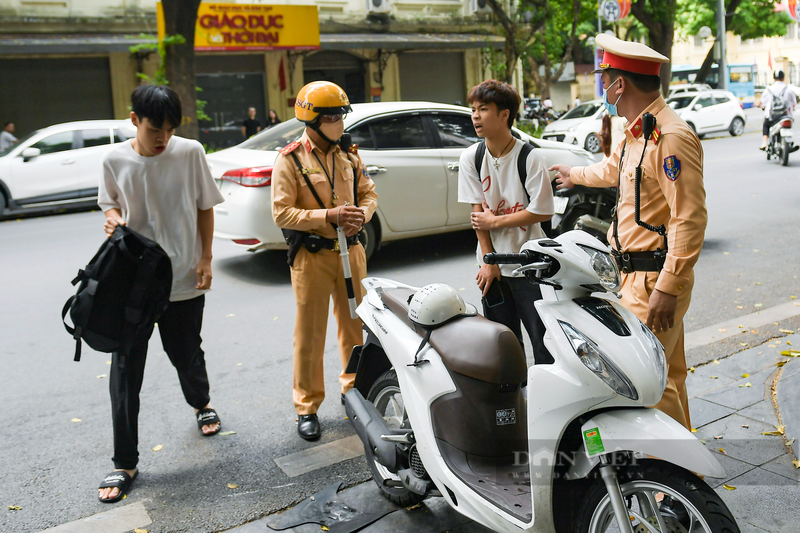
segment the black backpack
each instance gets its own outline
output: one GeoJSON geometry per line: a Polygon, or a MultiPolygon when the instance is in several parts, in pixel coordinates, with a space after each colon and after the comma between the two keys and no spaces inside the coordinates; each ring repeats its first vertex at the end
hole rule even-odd
{"type": "Polygon", "coordinates": [[[784,88],[779,95],[772,93],[773,97],[770,106],[770,116],[771,120],[776,120],[781,117],[785,115],[787,111],[786,103],[784,99],[784,95],[788,87],[784,87],[784,88]]]}
{"type": "MultiPolygon", "coordinates": [[[[531,142],[525,142],[522,147],[520,153],[518,154],[517,165],[519,177],[528,202],[530,202],[530,197],[525,187],[525,183],[527,179],[527,158],[529,154],[535,147],[531,142]]],[[[478,180],[481,181],[480,175],[482,167],[482,163],[485,155],[486,149],[485,140],[482,140],[478,145],[475,155],[475,166],[478,176],[478,180]]]]}
{"type": "Polygon", "coordinates": [[[155,242],[120,224],[102,245],[87,266],[79,271],[77,277],[71,281],[73,285],[80,283],[76,294],[68,299],[62,311],[62,320],[67,331],[76,341],[75,362],[80,360],[82,339],[93,349],[102,352],[119,352],[123,357],[127,355],[138,332],[156,321],[167,308],[172,284],[172,271],[171,262],[165,251],[155,242]],[[69,312],[74,328],[69,326],[64,319],[69,312]]]}

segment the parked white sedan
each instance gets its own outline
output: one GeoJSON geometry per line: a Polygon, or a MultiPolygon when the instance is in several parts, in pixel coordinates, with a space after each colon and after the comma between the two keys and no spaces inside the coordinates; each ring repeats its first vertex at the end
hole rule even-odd
{"type": "Polygon", "coordinates": [[[137,134],[130,120],[96,120],[59,124],[35,131],[24,137],[0,155],[0,216],[5,216],[37,212],[54,211],[58,209],[96,206],[98,187],[102,174],[102,163],[105,153],[116,143],[123,142],[137,134]]]}
{"type": "MultiPolygon", "coordinates": [[[[366,228],[368,257],[382,244],[390,241],[433,234],[469,229],[470,205],[458,203],[457,194],[459,157],[464,149],[479,140],[473,128],[470,111],[464,107],[424,102],[389,102],[353,105],[353,112],[345,117],[345,127],[357,144],[367,171],[375,182],[379,198],[379,208],[366,228]]],[[[270,190],[272,167],[280,149],[300,136],[305,125],[294,118],[260,133],[237,146],[207,155],[213,175],[226,201],[215,207],[215,236],[233,240],[253,251],[264,249],[286,249],[284,238],[272,220],[270,190]]],[[[574,166],[591,164],[595,161],[588,152],[578,148],[532,138],[515,129],[523,139],[533,141],[549,164],[562,163],[574,166]]]]}
{"type": "Polygon", "coordinates": [[[728,91],[716,90],[710,90],[676,96],[668,99],[667,102],[688,125],[702,138],[708,133],[727,131],[733,136],[738,136],[743,133],[746,119],[738,98],[728,91]]]}
{"type": "Polygon", "coordinates": [[[604,107],[601,100],[594,100],[579,105],[568,111],[558,119],[545,127],[542,138],[548,140],[561,142],[581,147],[592,153],[598,153],[602,150],[599,135],[601,129],[604,107]]]}

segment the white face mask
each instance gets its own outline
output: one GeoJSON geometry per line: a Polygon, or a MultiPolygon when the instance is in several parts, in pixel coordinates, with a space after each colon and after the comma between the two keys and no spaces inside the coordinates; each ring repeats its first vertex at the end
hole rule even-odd
{"type": "Polygon", "coordinates": [[[331,123],[320,123],[319,129],[326,137],[332,141],[338,141],[342,136],[344,132],[344,125],[343,120],[338,120],[337,122],[331,123]]]}

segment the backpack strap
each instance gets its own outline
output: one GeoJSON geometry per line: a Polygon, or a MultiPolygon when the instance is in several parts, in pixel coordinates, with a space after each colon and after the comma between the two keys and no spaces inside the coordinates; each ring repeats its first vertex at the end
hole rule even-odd
{"type": "Polygon", "coordinates": [[[310,181],[308,177],[308,170],[304,168],[296,155],[292,151],[290,154],[297,166],[307,185],[311,191],[314,197],[322,209],[327,209],[310,181]]]}
{"type": "Polygon", "coordinates": [[[481,140],[478,144],[475,155],[475,166],[479,182],[481,182],[481,175],[482,163],[485,156],[486,148],[485,140],[481,140]]]}
{"type": "Polygon", "coordinates": [[[518,156],[517,163],[519,178],[522,185],[522,188],[526,196],[528,204],[530,203],[530,196],[525,186],[527,178],[527,159],[530,152],[534,149],[534,145],[529,142],[525,142],[522,147],[518,156]]]}

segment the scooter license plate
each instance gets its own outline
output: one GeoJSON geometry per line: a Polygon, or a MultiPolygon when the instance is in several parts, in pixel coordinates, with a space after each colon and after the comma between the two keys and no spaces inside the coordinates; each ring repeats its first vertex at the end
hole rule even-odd
{"type": "Polygon", "coordinates": [[[556,196],[553,198],[554,204],[554,213],[558,215],[563,215],[566,209],[568,202],[569,198],[556,196]]]}
{"type": "Polygon", "coordinates": [[[788,128],[786,128],[780,130],[780,135],[782,138],[791,137],[793,136],[793,130],[788,128]]]}

